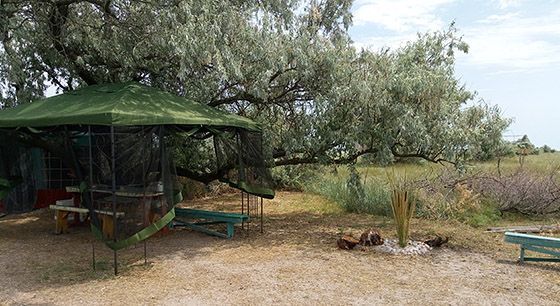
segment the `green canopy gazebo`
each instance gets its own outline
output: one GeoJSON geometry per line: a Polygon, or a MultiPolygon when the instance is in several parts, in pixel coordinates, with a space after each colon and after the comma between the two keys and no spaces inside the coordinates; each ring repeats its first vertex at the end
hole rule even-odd
{"type": "Polygon", "coordinates": [[[249,119],[222,111],[136,82],[90,86],[31,103],[0,111],[0,131],[5,138],[30,146],[36,146],[59,154],[69,165],[80,184],[73,190],[81,194],[81,205],[90,212],[92,232],[114,251],[115,269],[117,274],[117,250],[142,241],[169,224],[175,216],[175,206],[182,199],[175,175],[175,168],[171,151],[187,138],[213,142],[216,171],[222,180],[250,195],[261,197],[261,218],[262,214],[262,198],[274,198],[274,192],[271,188],[271,175],[266,165],[262,145],[262,131],[258,124],[249,119]]]}

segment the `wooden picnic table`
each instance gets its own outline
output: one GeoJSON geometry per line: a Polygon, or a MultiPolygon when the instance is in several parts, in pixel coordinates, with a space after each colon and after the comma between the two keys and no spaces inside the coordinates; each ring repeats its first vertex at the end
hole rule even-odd
{"type": "MultiPolygon", "coordinates": [[[[133,202],[121,199],[124,198],[129,198],[140,199],[140,203],[143,207],[144,214],[144,223],[146,226],[152,223],[153,220],[158,217],[158,214],[151,211],[151,200],[154,199],[159,200],[161,209],[160,217],[164,215],[167,209],[166,202],[164,199],[165,194],[162,192],[146,192],[141,189],[142,188],[122,186],[113,193],[117,196],[117,204],[122,205],[132,204],[133,202]]],[[[108,186],[92,186],[94,187],[85,191],[88,192],[98,193],[107,195],[108,196],[96,199],[96,201],[106,205],[112,204],[112,200],[109,196],[113,194],[112,190],[108,189],[108,186]]],[[[79,187],[75,186],[70,186],[66,187],[66,192],[76,193],[80,193],[79,187]]]]}
{"type": "MultiPolygon", "coordinates": [[[[70,213],[82,213],[89,214],[90,210],[86,208],[68,206],[60,205],[50,205],[49,208],[56,211],[56,220],[55,233],[57,234],[68,233],[68,223],[67,218],[70,213]]],[[[112,238],[113,234],[114,225],[113,218],[113,212],[105,210],[97,210],[97,209],[93,211],[100,215],[103,223],[102,230],[104,237],[108,238],[112,238]]],[[[124,217],[125,213],[123,212],[116,212],[116,217],[120,218],[124,217]]]]}

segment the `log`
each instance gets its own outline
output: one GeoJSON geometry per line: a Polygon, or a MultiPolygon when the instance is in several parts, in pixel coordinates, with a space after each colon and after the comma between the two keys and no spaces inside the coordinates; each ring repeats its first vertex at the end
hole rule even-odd
{"type": "Polygon", "coordinates": [[[554,232],[560,231],[560,225],[534,225],[530,226],[521,226],[499,227],[493,227],[487,228],[486,232],[489,233],[516,232],[525,233],[538,233],[547,231],[554,232]]]}
{"type": "Polygon", "coordinates": [[[378,230],[372,228],[372,229],[369,230],[362,233],[359,241],[360,245],[367,246],[382,245],[384,244],[384,240],[381,236],[378,230]]]}
{"type": "Polygon", "coordinates": [[[433,239],[430,239],[423,242],[433,248],[437,248],[442,246],[442,245],[447,243],[449,241],[449,237],[441,238],[443,237],[437,236],[433,239]]]}
{"type": "Polygon", "coordinates": [[[337,240],[337,244],[340,249],[349,250],[353,249],[359,242],[358,240],[353,237],[349,235],[343,235],[342,237],[337,240]]]}

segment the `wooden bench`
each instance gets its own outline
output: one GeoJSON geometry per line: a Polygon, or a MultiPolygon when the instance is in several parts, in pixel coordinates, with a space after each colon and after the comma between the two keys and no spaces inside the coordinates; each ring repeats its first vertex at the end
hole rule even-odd
{"type": "Polygon", "coordinates": [[[547,237],[532,235],[510,232],[505,232],[505,241],[511,243],[520,245],[520,256],[519,258],[520,262],[529,261],[558,262],[560,262],[560,251],[554,250],[555,249],[560,249],[560,238],[547,237]],[[553,256],[554,257],[525,257],[525,250],[536,252],[553,256]]]}
{"type": "MultiPolygon", "coordinates": [[[[68,223],[67,218],[70,213],[83,213],[88,214],[90,209],[69,206],[57,205],[50,205],[49,208],[56,211],[56,219],[55,234],[68,233],[68,223]]],[[[113,212],[104,210],[93,210],[102,217],[102,231],[105,238],[109,239],[113,239],[114,226],[113,217],[113,212]]],[[[124,216],[124,212],[117,212],[115,217],[120,218],[124,216]]]]}
{"type": "Polygon", "coordinates": [[[232,238],[234,234],[234,225],[240,223],[249,221],[249,216],[244,214],[230,213],[180,208],[175,208],[176,219],[173,225],[176,226],[185,226],[204,233],[224,238],[232,238]],[[226,234],[215,231],[205,227],[205,225],[218,224],[225,224],[227,225],[227,232],[226,234]],[[209,221],[195,222],[186,222],[182,220],[177,220],[177,218],[194,219],[203,219],[209,221]]]}

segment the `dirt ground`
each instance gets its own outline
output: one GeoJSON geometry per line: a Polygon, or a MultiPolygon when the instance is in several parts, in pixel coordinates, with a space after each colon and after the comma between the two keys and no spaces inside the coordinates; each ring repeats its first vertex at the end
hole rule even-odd
{"type": "MultiPolygon", "coordinates": [[[[516,263],[516,247],[503,244],[500,234],[482,234],[467,226],[456,224],[442,224],[431,221],[415,221],[412,237],[420,240],[436,233],[451,236],[450,245],[424,256],[392,256],[366,251],[341,251],[336,248],[335,239],[343,232],[357,234],[369,227],[376,226],[386,236],[393,236],[390,222],[385,218],[347,214],[319,197],[300,193],[282,192],[272,201],[265,202],[265,234],[260,234],[255,226],[247,232],[238,228],[232,241],[185,230],[174,230],[169,235],[148,239],[148,264],[144,265],[142,244],[119,252],[120,275],[112,275],[112,252],[94,240],[86,227],[73,227],[70,234],[53,235],[54,222],[51,211],[44,210],[0,219],[0,304],[278,304],[470,304],[507,305],[513,304],[560,305],[560,264],[529,263],[522,265],[516,263]],[[92,243],[95,244],[98,270],[92,271],[92,243]]],[[[239,196],[225,196],[195,201],[188,206],[220,210],[239,211],[239,196]]]]}

